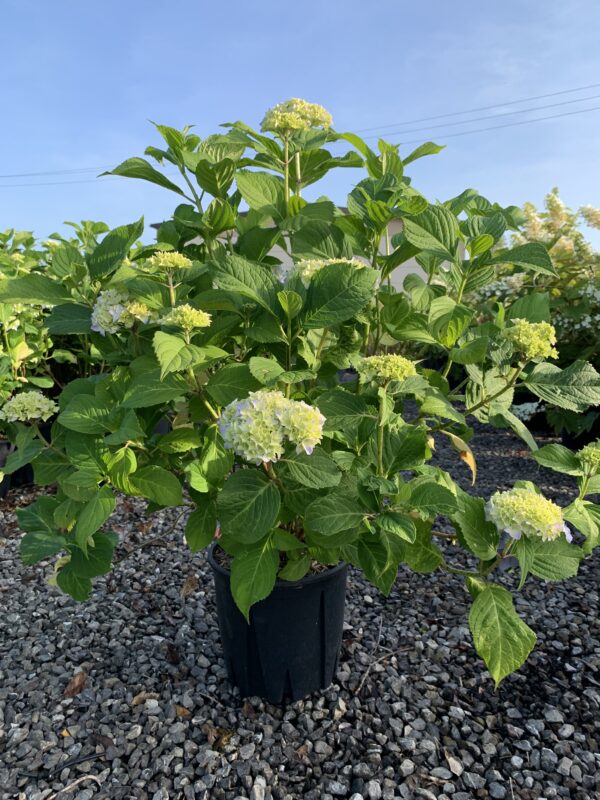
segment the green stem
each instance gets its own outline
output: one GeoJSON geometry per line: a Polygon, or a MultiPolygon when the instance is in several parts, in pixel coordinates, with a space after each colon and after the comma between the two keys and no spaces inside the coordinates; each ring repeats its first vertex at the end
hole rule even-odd
{"type": "Polygon", "coordinates": [[[296,177],[296,192],[297,196],[301,197],[301,185],[302,187],[301,178],[301,170],[300,151],[297,151],[295,155],[296,177]]]}
{"type": "Polygon", "coordinates": [[[286,216],[289,215],[289,201],[290,197],[289,178],[289,140],[287,134],[284,137],[284,195],[286,216]]]}
{"type": "Polygon", "coordinates": [[[168,276],[168,284],[170,299],[171,306],[174,308],[176,304],[176,300],[175,287],[174,287],[172,274],[169,271],[168,276]]]}
{"type": "Polygon", "coordinates": [[[383,388],[384,390],[379,399],[378,423],[377,434],[377,474],[381,477],[386,477],[384,469],[383,460],[384,434],[385,425],[384,421],[385,406],[386,396],[385,391],[387,384],[383,388]]]}
{"type": "Polygon", "coordinates": [[[179,169],[190,190],[192,194],[197,207],[198,212],[201,214],[203,213],[201,198],[196,191],[196,190],[189,178],[184,167],[180,165],[179,169]]]}
{"type": "Polygon", "coordinates": [[[483,406],[488,404],[499,397],[514,386],[524,367],[522,366],[518,366],[513,369],[513,373],[510,379],[504,387],[487,398],[484,398],[474,405],[464,410],[465,417],[483,406]]]}

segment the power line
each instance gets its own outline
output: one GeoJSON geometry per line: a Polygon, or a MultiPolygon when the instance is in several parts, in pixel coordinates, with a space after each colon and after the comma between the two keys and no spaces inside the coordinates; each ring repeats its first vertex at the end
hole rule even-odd
{"type": "MultiPolygon", "coordinates": [[[[468,120],[441,123],[429,126],[415,128],[399,131],[390,131],[385,134],[386,136],[403,135],[410,133],[422,131],[428,131],[437,128],[444,128],[470,124],[476,122],[487,120],[492,120],[517,114],[522,114],[531,113],[546,109],[578,103],[600,98],[600,94],[591,96],[539,106],[535,108],[530,108],[473,118],[468,120]]],[[[368,139],[379,138],[379,134],[371,134],[362,138],[368,139]]]]}
{"type": "Polygon", "coordinates": [[[600,84],[597,83],[581,87],[573,88],[551,93],[498,103],[492,105],[437,115],[409,120],[402,122],[391,123],[386,125],[380,125],[356,130],[355,132],[359,133],[396,127],[439,119],[471,113],[476,113],[510,105],[514,105],[525,102],[557,96],[600,87],[600,84]]]}
{"type": "MultiPolygon", "coordinates": [[[[504,128],[527,124],[585,113],[600,110],[600,106],[596,107],[568,112],[527,120],[518,121],[497,126],[493,126],[443,135],[439,135],[441,139],[452,138],[487,131],[492,131],[504,128]]],[[[402,144],[408,144],[423,143],[423,137],[418,139],[402,142],[402,144]]]]}
{"type": "Polygon", "coordinates": [[[99,167],[88,167],[60,170],[56,170],[39,172],[19,173],[0,175],[0,179],[9,179],[21,177],[34,177],[50,175],[76,174],[86,172],[92,172],[110,169],[112,165],[106,165],[99,167]]]}
{"type": "MultiPolygon", "coordinates": [[[[98,177],[120,177],[118,176],[97,176],[97,178],[68,181],[41,182],[37,183],[32,183],[0,184],[0,189],[5,188],[12,188],[29,187],[66,185],[89,183],[94,183],[98,184],[98,177]]],[[[171,172],[163,174],[167,175],[176,175],[180,173],[171,172]]]]}

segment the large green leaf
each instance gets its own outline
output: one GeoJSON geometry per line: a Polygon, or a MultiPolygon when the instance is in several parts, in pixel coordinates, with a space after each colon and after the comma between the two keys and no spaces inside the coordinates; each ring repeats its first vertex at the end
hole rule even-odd
{"type": "Polygon", "coordinates": [[[72,548],[70,566],[74,573],[85,578],[91,578],[106,574],[110,571],[113,554],[117,539],[116,535],[111,533],[99,533],[94,536],[87,549],[87,556],[80,548],[72,548]]]}
{"type": "Polygon", "coordinates": [[[56,554],[65,549],[66,545],[66,541],[65,537],[56,533],[52,533],[41,531],[33,531],[27,533],[22,537],[20,545],[20,554],[24,564],[30,565],[46,559],[56,554]]]}
{"type": "Polygon", "coordinates": [[[131,477],[129,481],[132,490],[144,497],[161,506],[180,506],[183,501],[181,483],[175,475],[164,468],[154,465],[149,465],[137,470],[131,477]]]}
{"type": "Polygon", "coordinates": [[[65,409],[58,415],[58,421],[64,428],[84,434],[98,434],[105,433],[110,430],[108,420],[112,413],[111,407],[97,398],[87,395],[79,395],[74,397],[65,409]]]}
{"type": "Polygon", "coordinates": [[[87,262],[91,277],[96,278],[108,275],[114,271],[128,254],[130,249],[143,232],[144,226],[144,221],[143,217],[136,222],[116,228],[108,233],[92,253],[87,256],[87,262]]]}
{"type": "Polygon", "coordinates": [[[252,262],[238,255],[229,255],[212,265],[216,288],[239,294],[261,306],[272,314],[276,315],[280,308],[277,296],[282,286],[273,273],[266,267],[252,262]]]}
{"type": "Polygon", "coordinates": [[[481,589],[475,598],[469,614],[469,624],[473,637],[476,650],[483,659],[497,686],[505,677],[521,667],[528,657],[536,642],[536,635],[520,618],[515,611],[510,593],[500,586],[491,585],[481,589]]]}
{"type": "Polygon", "coordinates": [[[180,337],[158,330],[153,336],[153,347],[158,361],[161,366],[161,381],[168,373],[179,372],[191,368],[205,368],[216,361],[228,357],[228,353],[220,348],[212,346],[198,347],[192,344],[188,344],[180,337]]]}
{"type": "Polygon", "coordinates": [[[236,181],[238,189],[243,198],[251,209],[276,217],[282,217],[284,210],[284,189],[282,180],[276,176],[261,172],[253,172],[245,170],[239,170],[236,175],[236,181]]]}
{"type": "Polygon", "coordinates": [[[403,542],[403,558],[411,570],[420,573],[430,573],[436,570],[443,561],[443,555],[441,551],[432,541],[431,525],[415,519],[416,537],[413,543],[403,542]]]}
{"type": "Polygon", "coordinates": [[[556,272],[553,266],[552,261],[545,246],[537,242],[531,242],[506,250],[498,255],[491,258],[488,263],[493,264],[512,264],[534,272],[556,276],[556,272]]]}
{"type": "Polygon", "coordinates": [[[404,166],[409,163],[422,157],[438,153],[446,147],[445,145],[438,145],[430,141],[428,141],[419,146],[403,159],[404,166]]]}
{"type": "Polygon", "coordinates": [[[74,529],[75,540],[85,555],[87,554],[88,540],[104,523],[114,511],[115,507],[115,498],[112,491],[107,487],[102,487],[86,504],[82,510],[74,529]]]}
{"type": "Polygon", "coordinates": [[[560,444],[549,444],[539,449],[532,455],[540,465],[561,473],[577,476],[582,475],[582,466],[576,455],[572,451],[560,444]]]}
{"type": "Polygon", "coordinates": [[[336,325],[349,319],[359,312],[373,298],[378,272],[370,268],[357,268],[349,264],[340,263],[329,266],[319,271],[312,280],[308,293],[306,305],[302,318],[303,327],[309,329],[321,328],[336,325]]]}
{"type": "Polygon", "coordinates": [[[46,320],[46,324],[50,333],[56,335],[90,334],[91,320],[91,308],[84,306],[70,303],[55,306],[46,320]]]}
{"type": "Polygon", "coordinates": [[[459,528],[468,547],[477,557],[483,560],[489,560],[495,558],[499,541],[499,534],[495,526],[486,519],[484,502],[481,498],[472,496],[460,490],[457,498],[458,502],[458,509],[453,515],[452,519],[459,528]]]}
{"type": "Polygon", "coordinates": [[[325,418],[324,428],[328,431],[333,431],[339,429],[355,428],[363,419],[375,419],[375,415],[370,412],[364,399],[343,389],[334,389],[323,393],[318,398],[316,403],[325,418]]]}
{"type": "Polygon", "coordinates": [[[138,157],[134,157],[126,160],[112,170],[101,174],[104,175],[114,175],[144,180],[168,189],[180,195],[186,196],[182,189],[153,167],[149,162],[142,158],[138,157]]]}
{"type": "Polygon", "coordinates": [[[457,500],[454,494],[447,488],[431,480],[418,482],[412,489],[410,500],[410,505],[420,513],[429,518],[439,514],[451,515],[456,511],[457,505],[457,500]]]}
{"type": "Polygon", "coordinates": [[[361,525],[366,512],[351,498],[344,494],[332,494],[316,498],[307,508],[305,514],[305,524],[308,529],[327,536],[353,529],[358,529],[361,525]]]}
{"type": "Polygon", "coordinates": [[[231,590],[236,604],[248,622],[250,622],[249,613],[252,605],[267,597],[271,592],[275,584],[279,562],[279,554],[271,544],[270,537],[267,537],[253,545],[246,548],[234,557],[231,568],[231,590]]]}
{"type": "Polygon", "coordinates": [[[551,321],[550,304],[550,297],[548,292],[533,292],[520,297],[511,305],[506,314],[506,320],[521,319],[525,319],[531,322],[551,321]]]}
{"type": "Polygon", "coordinates": [[[217,522],[215,506],[213,501],[208,499],[205,503],[197,508],[191,513],[187,521],[185,531],[185,539],[191,551],[196,552],[210,545],[214,539],[217,527],[217,522]]]}
{"type": "Polygon", "coordinates": [[[284,464],[291,479],[306,487],[318,489],[332,487],[338,485],[341,479],[341,473],[334,461],[322,448],[317,447],[310,455],[304,452],[288,454],[282,457],[278,463],[284,464]]]}
{"type": "Polygon", "coordinates": [[[529,572],[547,581],[560,581],[577,575],[579,563],[584,556],[583,550],[579,547],[568,543],[564,537],[548,542],[538,538],[523,537],[515,544],[513,552],[519,561],[521,569],[521,587],[529,572]]]}
{"type": "Polygon", "coordinates": [[[588,501],[577,499],[563,510],[563,515],[566,520],[574,525],[586,538],[582,548],[584,553],[588,556],[600,543],[600,507],[588,501]]]}
{"type": "Polygon", "coordinates": [[[538,364],[526,378],[524,382],[528,389],[541,398],[552,404],[564,409],[581,412],[586,410],[590,406],[600,405],[600,375],[589,362],[577,361],[562,370],[557,366],[547,363],[538,364]]]}
{"type": "Polygon", "coordinates": [[[221,368],[210,377],[205,390],[218,405],[224,406],[234,401],[245,398],[250,392],[260,389],[262,385],[252,374],[247,364],[232,363],[221,368]]]}
{"type": "Polygon", "coordinates": [[[433,205],[414,218],[405,218],[403,222],[404,226],[403,231],[406,238],[411,244],[426,252],[445,260],[453,261],[456,256],[457,244],[459,231],[457,218],[445,206],[433,205]]]}
{"type": "Polygon", "coordinates": [[[92,587],[91,579],[78,574],[69,561],[58,573],[56,578],[57,584],[62,591],[70,595],[74,599],[79,602],[83,602],[89,597],[92,587]]]}
{"type": "Polygon", "coordinates": [[[56,305],[67,302],[71,299],[70,292],[63,284],[44,275],[32,273],[23,277],[0,281],[0,302],[9,303],[39,304],[56,305]]]}
{"type": "Polygon", "coordinates": [[[161,379],[159,369],[149,371],[133,379],[125,394],[122,404],[124,408],[143,408],[163,404],[182,396],[188,391],[186,380],[180,375],[169,375],[161,379]]]}
{"type": "Polygon", "coordinates": [[[428,323],[433,336],[446,347],[453,347],[468,326],[473,316],[473,311],[446,296],[441,296],[433,300],[430,305],[428,323]]]}
{"type": "Polygon", "coordinates": [[[275,524],[281,503],[280,494],[273,482],[256,469],[242,469],[232,474],[226,481],[217,501],[218,513],[223,533],[242,543],[249,544],[259,541],[275,524]]]}

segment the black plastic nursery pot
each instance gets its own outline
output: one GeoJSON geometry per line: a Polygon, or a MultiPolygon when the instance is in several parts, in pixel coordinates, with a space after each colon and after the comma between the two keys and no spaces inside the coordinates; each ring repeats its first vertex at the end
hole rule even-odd
{"type": "Polygon", "coordinates": [[[269,597],[251,607],[249,625],[235,604],[230,589],[230,573],[215,561],[213,545],[208,552],[208,560],[213,572],[219,626],[228,676],[233,685],[238,687],[242,696],[259,696],[274,704],[298,700],[314,692],[325,689],[331,684],[336,670],[342,641],[347,572],[347,565],[343,563],[295,582],[278,581],[269,597]]]}

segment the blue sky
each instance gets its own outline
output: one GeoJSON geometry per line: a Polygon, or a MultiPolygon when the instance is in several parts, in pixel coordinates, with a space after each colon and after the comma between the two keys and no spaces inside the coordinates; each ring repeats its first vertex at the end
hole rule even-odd
{"type": "MultiPolygon", "coordinates": [[[[40,238],[63,227],[64,220],[102,219],[114,227],[144,215],[148,223],[168,218],[178,201],[175,195],[145,183],[119,178],[94,179],[97,167],[109,167],[159,141],[148,119],[176,126],[192,122],[201,136],[215,131],[222,122],[241,119],[257,126],[266,108],[293,95],[324,104],[333,115],[336,130],[357,130],[495,104],[499,107],[470,116],[479,117],[599,95],[596,99],[465,125],[448,125],[469,116],[405,125],[403,129],[432,126],[427,130],[388,136],[394,142],[432,139],[449,146],[439,155],[412,164],[413,183],[432,200],[449,198],[470,185],[499,203],[541,202],[546,191],[558,184],[568,205],[600,204],[600,110],[448,139],[445,134],[600,106],[600,88],[502,108],[505,102],[600,83],[600,51],[597,45],[600,5],[596,0],[506,0],[502,3],[383,0],[304,0],[300,3],[230,0],[226,4],[185,0],[105,0],[94,3],[77,0],[5,0],[2,4],[3,49],[1,70],[3,123],[0,127],[0,175],[92,168],[87,172],[0,179],[0,228],[33,229],[40,238]]],[[[323,188],[336,201],[342,204],[355,175],[339,169],[323,188]]]]}

